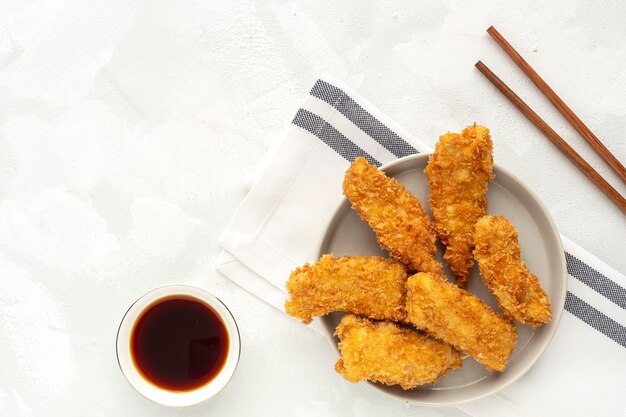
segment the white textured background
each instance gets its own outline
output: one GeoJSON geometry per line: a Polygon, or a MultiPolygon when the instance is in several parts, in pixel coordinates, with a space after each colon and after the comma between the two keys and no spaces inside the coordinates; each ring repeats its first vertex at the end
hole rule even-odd
{"type": "Polygon", "coordinates": [[[626,3],[620,0],[587,2],[559,1],[489,2],[416,1],[366,3],[361,1],[273,2],[117,0],[3,1],[0,11],[0,416],[202,416],[207,415],[364,416],[464,416],[457,409],[423,409],[393,402],[363,385],[350,385],[333,372],[335,357],[326,340],[247,294],[214,272],[218,236],[244,195],[244,182],[322,70],[341,78],[430,145],[446,130],[458,130],[475,120],[492,128],[496,161],[532,187],[551,211],[560,231],[621,272],[626,273],[626,218],[472,67],[479,57],[505,80],[625,196],[626,188],[484,32],[493,23],[620,159],[626,162],[626,3]],[[241,327],[243,347],[240,367],[228,387],[210,402],[184,410],[165,409],[142,398],[126,383],[116,364],[114,344],[118,323],[129,304],[146,291],[169,282],[196,285],[215,293],[230,306],[241,327]]]}

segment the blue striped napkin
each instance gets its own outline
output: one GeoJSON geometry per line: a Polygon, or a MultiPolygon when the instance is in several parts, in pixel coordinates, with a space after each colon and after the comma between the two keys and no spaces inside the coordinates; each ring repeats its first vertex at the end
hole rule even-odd
{"type": "MultiPolygon", "coordinates": [[[[432,151],[344,84],[328,75],[323,75],[315,84],[287,128],[271,149],[249,185],[249,192],[221,237],[221,244],[224,250],[217,262],[217,270],[243,288],[282,311],[285,299],[284,284],[294,266],[315,260],[324,228],[342,197],[340,184],[349,162],[362,155],[371,163],[378,166],[407,155],[432,151]]],[[[602,262],[567,238],[562,237],[568,272],[568,289],[564,314],[553,341],[532,370],[516,383],[506,388],[499,395],[461,406],[464,411],[477,416],[517,415],[522,416],[551,416],[626,415],[626,294],[626,277],[602,262]]]]}

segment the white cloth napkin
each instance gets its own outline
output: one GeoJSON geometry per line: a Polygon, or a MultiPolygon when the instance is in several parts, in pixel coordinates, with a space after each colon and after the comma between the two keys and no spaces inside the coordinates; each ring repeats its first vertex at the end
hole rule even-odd
{"type": "MultiPolygon", "coordinates": [[[[285,299],[284,284],[294,266],[316,260],[318,247],[326,226],[342,197],[340,183],[351,160],[362,154],[377,166],[416,152],[431,152],[429,148],[421,143],[346,85],[328,75],[323,75],[316,83],[289,125],[270,151],[249,183],[250,190],[221,237],[223,252],[217,261],[217,270],[243,288],[282,311],[285,299]]],[[[501,391],[498,395],[459,407],[474,416],[626,416],[626,278],[568,239],[562,237],[568,268],[568,290],[564,314],[554,338],[543,356],[522,379],[501,391]]],[[[311,327],[321,332],[320,324],[314,321],[311,327]]]]}

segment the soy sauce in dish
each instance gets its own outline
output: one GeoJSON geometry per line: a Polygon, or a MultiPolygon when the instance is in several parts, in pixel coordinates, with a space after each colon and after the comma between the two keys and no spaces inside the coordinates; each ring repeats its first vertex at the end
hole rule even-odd
{"type": "Polygon", "coordinates": [[[134,325],[131,336],[131,352],[135,366],[145,379],[160,388],[172,391],[190,391],[206,385],[220,373],[227,359],[229,339],[225,326],[218,315],[205,303],[191,296],[175,295],[162,298],[154,302],[143,311],[134,325]]]}

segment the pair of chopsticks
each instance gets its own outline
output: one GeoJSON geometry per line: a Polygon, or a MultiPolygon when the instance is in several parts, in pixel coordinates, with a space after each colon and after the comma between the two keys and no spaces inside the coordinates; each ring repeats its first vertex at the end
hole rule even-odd
{"type": "MultiPolygon", "coordinates": [[[[478,61],[475,65],[487,79],[505,95],[523,114],[527,118],[552,141],[555,146],[573,163],[606,195],[618,206],[622,213],[626,214],[626,200],[596,171],[515,93],[482,62],[478,61]]],[[[489,34],[516,64],[524,72],[576,130],[592,147],[613,170],[626,185],[626,169],[619,161],[575,114],[495,28],[492,26],[487,30],[489,34]]]]}

